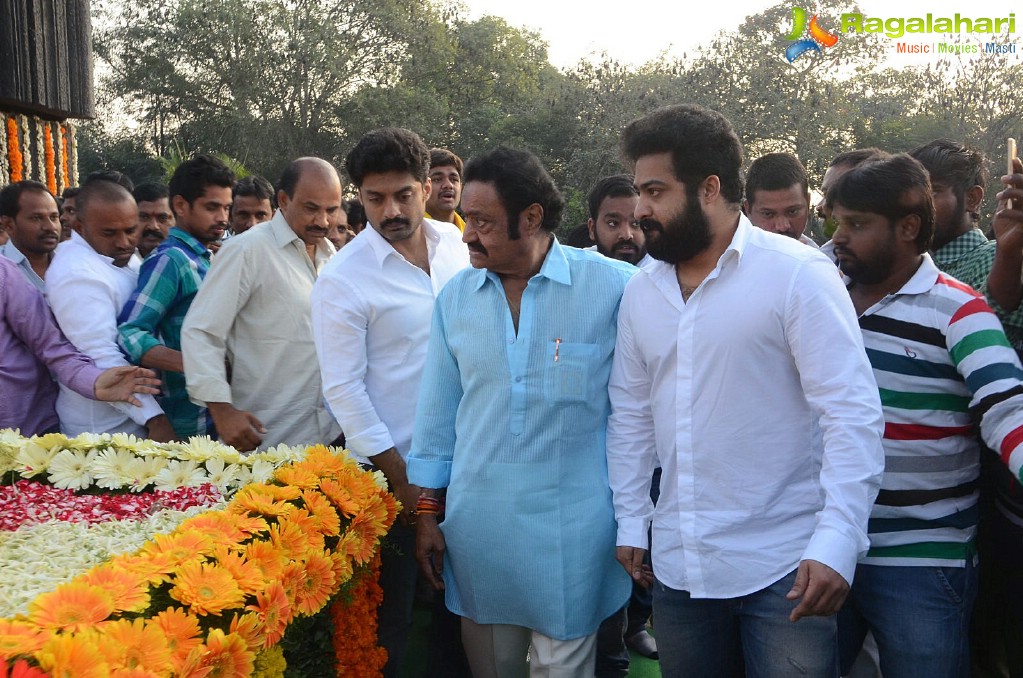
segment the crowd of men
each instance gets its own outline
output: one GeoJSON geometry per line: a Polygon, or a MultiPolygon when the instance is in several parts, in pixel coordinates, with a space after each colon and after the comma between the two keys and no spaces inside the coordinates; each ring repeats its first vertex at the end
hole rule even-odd
{"type": "Polygon", "coordinates": [[[630,650],[659,660],[663,676],[836,676],[864,670],[889,677],[1023,674],[1023,507],[1019,484],[1023,455],[1023,165],[1005,178],[989,240],[978,226],[988,169],[982,153],[944,138],[899,155],[865,148],[835,157],[814,207],[806,171],[795,156],[776,152],[755,159],[746,170],[738,136],[724,115],[695,106],[677,104],[640,117],[623,130],[620,152],[630,173],[602,178],[590,189],[582,247],[563,246],[555,236],[566,202],[544,166],[529,152],[502,146],[464,161],[446,149],[431,149],[409,129],[385,128],[365,134],[344,160],[357,200],[345,201],[341,176],[332,164],[312,156],[291,161],[275,187],[259,176],[240,179],[219,159],[200,154],[178,166],[168,184],[133,184],[117,172],[96,173],[58,200],[41,184],[25,180],[0,190],[0,387],[0,425],[31,434],[124,432],[163,441],[213,435],[244,452],[276,445],[343,444],[367,466],[382,471],[403,508],[383,552],[379,642],[389,652],[385,676],[400,676],[420,577],[436,590],[424,676],[627,676],[630,650]],[[817,217],[832,235],[821,248],[806,233],[817,217]],[[869,635],[875,667],[861,651],[869,635]]]}

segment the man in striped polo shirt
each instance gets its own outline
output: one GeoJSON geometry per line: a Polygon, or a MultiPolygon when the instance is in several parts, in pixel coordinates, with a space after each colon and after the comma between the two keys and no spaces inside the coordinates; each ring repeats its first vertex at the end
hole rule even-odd
{"type": "Polygon", "coordinates": [[[853,588],[838,620],[843,669],[847,671],[869,627],[878,641],[882,671],[886,678],[921,676],[969,676],[968,623],[976,591],[975,535],[978,515],[979,442],[976,430],[1018,478],[1023,457],[1023,370],[998,320],[982,296],[966,285],[940,272],[926,252],[933,236],[935,215],[930,182],[924,166],[906,154],[858,166],[839,179],[826,198],[839,225],[834,237],[836,259],[846,277],[884,406],[886,470],[868,528],[871,548],[857,568],[853,588]]]}

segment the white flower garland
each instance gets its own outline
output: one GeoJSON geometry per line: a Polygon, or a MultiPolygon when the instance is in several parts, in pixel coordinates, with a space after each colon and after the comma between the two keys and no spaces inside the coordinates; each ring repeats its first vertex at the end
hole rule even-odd
{"type": "Polygon", "coordinates": [[[32,163],[30,127],[29,118],[23,114],[18,116],[19,128],[19,134],[24,141],[21,145],[22,159],[22,180],[27,180],[31,179],[32,163]]]}
{"type": "Polygon", "coordinates": [[[45,161],[44,121],[39,118],[33,118],[35,123],[36,141],[36,167],[37,171],[36,180],[45,185],[47,179],[45,161]]]}
{"type": "Polygon", "coordinates": [[[207,511],[221,509],[222,505],[195,507],[185,511],[169,510],[159,511],[145,520],[117,520],[94,524],[57,521],[21,528],[13,532],[0,532],[0,619],[26,613],[28,604],[39,595],[49,591],[119,554],[134,552],[157,534],[170,533],[187,518],[207,511]]]}
{"type": "Polygon", "coordinates": [[[68,139],[68,151],[70,155],[69,170],[69,179],[71,186],[75,186],[79,185],[77,132],[75,127],[69,120],[66,124],[68,139]]]}

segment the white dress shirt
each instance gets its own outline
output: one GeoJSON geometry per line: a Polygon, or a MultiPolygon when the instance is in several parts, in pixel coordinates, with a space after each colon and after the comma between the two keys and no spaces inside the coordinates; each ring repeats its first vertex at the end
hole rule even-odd
{"type": "Polygon", "coordinates": [[[325,238],[318,246],[314,263],[304,245],[279,210],[269,222],[261,223],[225,243],[216,256],[184,320],[181,333],[182,351],[188,395],[200,407],[210,402],[226,402],[257,417],[267,429],[261,440],[260,449],[282,444],[300,445],[332,442],[339,432],[323,403],[310,314],[310,295],[319,270],[336,250],[325,238]],[[232,367],[229,382],[224,360],[232,367]]]}
{"type": "MultiPolygon", "coordinates": [[[[45,278],[47,299],[61,330],[79,351],[93,359],[98,367],[105,369],[129,364],[117,345],[117,315],[135,288],[141,261],[135,254],[124,268],[115,266],[112,258],[99,254],[78,233],[73,232],[71,238],[58,246],[45,278]]],[[[61,384],[56,406],[62,432],[72,437],[84,432],[103,433],[125,432],[144,436],[146,421],[163,413],[153,396],[136,394],[143,407],[138,407],[125,403],[107,403],[87,398],[61,384]]]]}
{"type": "Polygon", "coordinates": [[[336,255],[325,267],[314,288],[312,300],[313,328],[323,382],[323,394],[346,436],[346,447],[364,459],[395,447],[404,459],[411,445],[416,401],[425,360],[435,297],[452,276],[469,265],[468,249],[461,240],[461,232],[452,224],[424,219],[422,227],[427,242],[430,274],[409,262],[370,225],[336,255]]]}
{"type": "Polygon", "coordinates": [[[732,598],[760,590],[780,579],[806,558],[823,562],[851,582],[857,560],[867,550],[867,520],[883,473],[882,408],[851,301],[831,263],[818,252],[790,238],[755,229],[743,215],[731,243],[709,275],[685,303],[672,265],[658,261],[631,279],[622,300],[616,351],[610,382],[612,410],[608,432],[608,464],[619,528],[617,544],[645,548],[652,515],[652,556],[655,575],[665,585],[700,598],[732,598]],[[663,467],[659,501],[654,511],[648,491],[655,460],[663,467]]]}

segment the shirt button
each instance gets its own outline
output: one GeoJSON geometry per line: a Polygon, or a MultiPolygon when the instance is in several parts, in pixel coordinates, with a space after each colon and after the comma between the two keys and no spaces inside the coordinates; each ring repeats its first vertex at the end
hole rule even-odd
{"type": "Polygon", "coordinates": [[[508,339],[507,342],[510,345],[514,344],[514,340],[512,339],[508,339]]]}
{"type": "Polygon", "coordinates": [[[516,378],[515,376],[515,382],[518,383],[522,381],[522,377],[521,376],[517,376],[516,378]]]}

